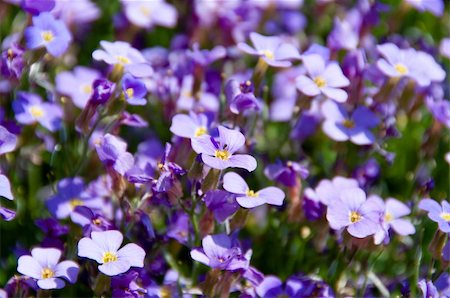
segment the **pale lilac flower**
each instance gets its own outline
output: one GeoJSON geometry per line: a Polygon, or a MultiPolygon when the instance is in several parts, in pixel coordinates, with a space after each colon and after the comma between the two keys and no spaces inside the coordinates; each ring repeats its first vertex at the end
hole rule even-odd
{"type": "Polygon", "coordinates": [[[429,96],[425,99],[425,103],[428,109],[432,114],[436,120],[444,125],[448,128],[450,128],[450,101],[449,101],[445,99],[435,100],[430,96],[429,96]]]}
{"type": "Polygon", "coordinates": [[[378,203],[382,212],[380,217],[380,221],[381,225],[379,229],[374,236],[375,244],[379,244],[383,242],[386,244],[389,242],[389,231],[391,228],[397,233],[402,236],[414,234],[416,230],[409,220],[404,219],[400,218],[411,213],[410,208],[403,203],[393,198],[388,198],[385,203],[380,197],[376,196],[370,196],[369,199],[375,199],[378,203]]]}
{"type": "Polygon", "coordinates": [[[212,268],[217,268],[221,270],[230,270],[232,271],[240,269],[247,269],[249,265],[249,261],[242,252],[240,247],[235,244],[226,234],[217,234],[215,235],[209,235],[202,239],[202,248],[198,248],[191,250],[190,254],[193,259],[212,268]]]}
{"type": "Polygon", "coordinates": [[[245,43],[238,43],[239,50],[240,49],[248,54],[261,57],[266,63],[272,66],[277,67],[288,67],[292,65],[292,63],[286,60],[300,59],[300,55],[298,51],[295,46],[289,43],[284,42],[282,38],[275,36],[270,36],[270,37],[261,35],[253,31],[250,35],[250,39],[253,45],[253,48],[245,43]]]}
{"type": "Polygon", "coordinates": [[[59,289],[64,287],[65,285],[64,279],[71,283],[76,283],[79,267],[74,261],[65,261],[59,262],[61,255],[61,251],[54,248],[33,248],[30,255],[23,255],[18,260],[18,264],[17,271],[22,274],[37,280],[37,285],[42,289],[59,289]]]}
{"type": "Polygon", "coordinates": [[[99,61],[103,61],[110,65],[114,65],[120,68],[124,68],[125,71],[130,73],[137,77],[146,77],[150,76],[153,72],[152,68],[146,61],[142,54],[136,49],[132,47],[129,43],[121,41],[110,42],[106,41],[101,41],[100,44],[103,49],[99,49],[94,51],[92,55],[94,59],[99,61]]]}
{"type": "Polygon", "coordinates": [[[194,112],[190,112],[189,115],[183,114],[179,114],[175,115],[172,119],[172,123],[170,129],[172,133],[178,136],[186,138],[191,138],[189,139],[200,137],[209,134],[209,122],[208,117],[204,114],[195,114],[194,112]]]}
{"type": "Polygon", "coordinates": [[[340,177],[342,176],[335,176],[332,180],[324,179],[319,182],[315,189],[315,192],[320,202],[327,206],[332,202],[340,199],[340,192],[346,189],[358,188],[358,181],[354,179],[350,178],[340,177]]]}
{"type": "Polygon", "coordinates": [[[349,86],[350,82],[343,73],[337,62],[326,62],[323,57],[317,54],[311,54],[309,55],[303,56],[303,62],[308,75],[300,75],[296,80],[296,85],[298,90],[308,96],[316,96],[321,94],[338,102],[345,102],[348,96],[346,92],[341,88],[349,86]]]}
{"type": "Polygon", "coordinates": [[[23,9],[31,14],[36,15],[37,15],[43,12],[47,12],[52,10],[55,6],[55,0],[49,0],[41,1],[43,0],[38,1],[34,0],[21,0],[21,5],[22,9],[23,9]]]}
{"type": "Polygon", "coordinates": [[[124,7],[124,12],[128,20],[133,24],[140,27],[149,28],[153,27],[155,25],[172,28],[176,25],[178,15],[176,9],[172,5],[167,3],[163,0],[121,0],[124,7]]]}
{"type": "Polygon", "coordinates": [[[69,26],[73,26],[76,28],[83,24],[90,23],[98,19],[101,15],[101,11],[98,6],[89,0],[78,0],[76,1],[57,1],[55,6],[51,13],[56,17],[61,20],[65,22],[69,26]]]}
{"type": "Polygon", "coordinates": [[[442,82],[445,77],[445,72],[438,63],[437,64],[433,57],[427,53],[415,50],[411,48],[409,49],[399,49],[395,44],[387,43],[382,45],[378,45],[377,48],[380,53],[384,58],[379,59],[377,62],[377,67],[387,76],[396,78],[405,77],[412,79],[420,86],[424,87],[429,86],[431,82],[442,82]]]}
{"type": "Polygon", "coordinates": [[[444,11],[444,1],[442,0],[404,0],[404,1],[413,6],[418,10],[421,11],[428,11],[437,16],[442,16],[442,15],[444,11]]]}
{"type": "Polygon", "coordinates": [[[349,50],[353,50],[357,48],[359,41],[359,34],[358,29],[352,23],[345,19],[342,20],[337,17],[334,20],[334,25],[333,29],[329,35],[328,34],[327,43],[328,47],[335,50],[339,50],[344,49],[349,50]]]}
{"type": "Polygon", "coordinates": [[[112,276],[127,272],[132,267],[144,267],[145,251],[139,246],[133,243],[130,243],[119,249],[123,241],[123,236],[121,232],[114,230],[99,232],[91,232],[91,238],[86,237],[81,239],[78,243],[78,256],[88,258],[94,260],[101,265],[97,268],[105,275],[112,276]]]}
{"type": "Polygon", "coordinates": [[[298,178],[305,179],[309,176],[309,171],[305,166],[293,161],[282,162],[278,160],[276,163],[270,164],[265,168],[264,173],[268,179],[274,180],[288,187],[292,187],[296,185],[298,178]]]}
{"type": "Polygon", "coordinates": [[[194,82],[194,77],[191,75],[187,75],[183,77],[178,100],[177,101],[177,109],[187,111],[197,110],[204,111],[218,112],[220,105],[219,100],[215,94],[208,92],[205,84],[201,84],[200,90],[197,94],[193,94],[194,82]]]}
{"type": "Polygon", "coordinates": [[[54,103],[43,102],[40,96],[32,93],[24,92],[18,92],[17,98],[13,102],[12,106],[15,113],[16,120],[22,124],[29,125],[38,122],[43,126],[49,130],[53,132],[60,128],[63,113],[61,107],[54,103]]]}
{"type": "Polygon", "coordinates": [[[24,32],[27,48],[34,49],[45,47],[49,53],[55,56],[60,56],[66,51],[72,39],[72,37],[64,22],[55,19],[54,16],[47,12],[43,12],[37,16],[33,16],[33,26],[26,28],[24,32]]]}
{"type": "Polygon", "coordinates": [[[247,169],[248,171],[252,171],[256,169],[257,164],[256,160],[253,156],[245,154],[233,154],[237,151],[245,144],[245,138],[243,134],[236,130],[229,129],[219,125],[218,129],[219,133],[219,137],[217,141],[212,137],[208,135],[192,139],[191,140],[192,147],[195,152],[201,155],[203,162],[210,167],[221,170],[231,167],[235,167],[247,169]]]}
{"type": "Polygon", "coordinates": [[[240,83],[236,80],[229,80],[226,84],[225,89],[225,93],[226,99],[229,105],[230,111],[235,114],[245,114],[246,112],[259,111],[262,109],[262,105],[259,100],[255,97],[254,92],[253,84],[249,80],[240,83]]]}
{"type": "Polygon", "coordinates": [[[9,200],[13,200],[14,198],[13,193],[12,195],[11,186],[9,180],[6,176],[0,174],[0,196],[5,198],[9,200]]]}
{"type": "Polygon", "coordinates": [[[379,228],[379,220],[380,208],[375,200],[366,200],[366,194],[362,189],[356,188],[351,189],[345,189],[340,192],[339,199],[329,202],[326,216],[331,228],[338,230],[346,228],[349,234],[358,238],[363,238],[376,233],[379,228]]]}
{"type": "Polygon", "coordinates": [[[0,155],[11,152],[16,148],[17,142],[17,137],[16,135],[9,132],[5,127],[0,125],[0,155]]]}
{"type": "Polygon", "coordinates": [[[222,46],[217,46],[210,50],[202,49],[201,51],[197,42],[193,46],[192,52],[188,50],[187,55],[198,65],[205,67],[220,59],[224,58],[226,55],[226,48],[222,46]]]}
{"type": "Polygon", "coordinates": [[[285,196],[284,192],[280,189],[272,186],[264,188],[258,191],[251,190],[243,178],[237,174],[232,172],[224,174],[223,183],[223,188],[229,192],[236,194],[236,200],[239,205],[245,208],[253,208],[265,204],[269,204],[278,206],[282,206],[285,196]]]}
{"type": "Polygon", "coordinates": [[[353,143],[359,145],[369,145],[374,142],[375,138],[370,129],[374,127],[380,122],[374,113],[364,106],[358,106],[350,117],[342,105],[339,104],[332,101],[328,101],[323,103],[321,108],[323,116],[325,117],[322,127],[324,133],[334,140],[340,142],[349,140],[353,143]]]}
{"type": "Polygon", "coordinates": [[[428,217],[439,225],[440,230],[445,233],[450,233],[450,205],[448,201],[443,200],[440,205],[436,201],[427,198],[420,201],[418,208],[428,212],[428,217]]]}
{"type": "Polygon", "coordinates": [[[122,82],[122,86],[123,92],[127,101],[131,105],[145,105],[147,102],[145,97],[147,93],[147,89],[144,82],[127,73],[123,77],[122,82]]]}
{"type": "Polygon", "coordinates": [[[93,92],[93,84],[95,80],[100,78],[100,73],[93,69],[81,66],[76,66],[73,71],[65,71],[58,73],[55,80],[56,82],[56,89],[59,93],[70,97],[76,107],[83,109],[86,105],[90,98],[93,92]]]}
{"type": "Polygon", "coordinates": [[[445,38],[441,40],[440,44],[439,51],[442,56],[447,58],[450,59],[450,38],[445,38]]]}
{"type": "Polygon", "coordinates": [[[120,174],[123,175],[134,166],[134,160],[133,155],[126,151],[127,149],[127,143],[118,137],[110,134],[106,134],[98,140],[95,146],[99,159],[108,167],[110,167],[120,174]]]}

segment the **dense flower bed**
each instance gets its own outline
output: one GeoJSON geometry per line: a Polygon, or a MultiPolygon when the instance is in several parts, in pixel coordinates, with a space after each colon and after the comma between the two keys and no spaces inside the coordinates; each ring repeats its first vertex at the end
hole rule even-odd
{"type": "Polygon", "coordinates": [[[255,297],[450,297],[450,205],[449,201],[450,113],[448,74],[450,54],[449,3],[443,0],[340,1],[320,0],[197,0],[181,1],[147,0],[5,0],[0,3],[1,58],[0,63],[0,288],[0,297],[255,297]]]}

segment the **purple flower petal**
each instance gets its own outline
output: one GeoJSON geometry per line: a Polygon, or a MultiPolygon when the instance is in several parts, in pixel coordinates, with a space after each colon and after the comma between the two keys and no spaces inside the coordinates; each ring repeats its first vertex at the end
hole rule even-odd
{"type": "Polygon", "coordinates": [[[36,279],[40,279],[42,278],[41,273],[42,275],[43,266],[36,260],[31,256],[29,255],[22,255],[18,260],[18,264],[17,271],[22,274],[36,279]]]}
{"type": "Polygon", "coordinates": [[[110,276],[114,276],[123,273],[127,272],[130,268],[131,267],[130,263],[126,260],[116,260],[118,261],[108,262],[103,264],[98,267],[99,271],[106,275],[110,276]]]}
{"type": "Polygon", "coordinates": [[[115,252],[118,250],[123,241],[123,236],[121,232],[114,230],[108,230],[110,231],[98,232],[92,232],[91,235],[92,240],[103,247],[106,251],[115,252]]]}
{"type": "Polygon", "coordinates": [[[13,200],[14,199],[13,195],[11,191],[11,186],[9,180],[6,176],[2,175],[0,175],[0,196],[4,197],[9,200],[13,200]]]}
{"type": "Polygon", "coordinates": [[[78,264],[72,261],[64,261],[58,264],[57,264],[55,268],[54,269],[56,278],[57,277],[63,277],[72,284],[76,282],[79,270],[79,268],[78,264]]]}
{"type": "Polygon", "coordinates": [[[193,259],[197,261],[206,265],[209,265],[209,259],[203,251],[202,249],[197,248],[192,250],[191,250],[190,254],[192,258],[193,259]]]}
{"type": "Polygon", "coordinates": [[[243,146],[245,142],[245,138],[243,134],[240,132],[232,129],[228,129],[222,126],[218,126],[219,135],[219,139],[222,146],[225,144],[227,145],[227,150],[232,154],[236,152],[237,150],[243,146]]]}
{"type": "Polygon", "coordinates": [[[320,94],[320,90],[314,81],[309,78],[309,77],[302,75],[300,75],[300,76],[296,78],[296,86],[298,90],[306,95],[311,96],[316,96],[320,94]]]}
{"type": "Polygon", "coordinates": [[[103,263],[103,249],[96,242],[89,238],[86,237],[81,239],[78,243],[78,256],[80,257],[84,257],[95,260],[98,263],[103,263]]]}
{"type": "Polygon", "coordinates": [[[143,268],[144,266],[145,251],[139,246],[133,243],[129,243],[120,249],[117,253],[119,261],[122,259],[127,261],[130,265],[130,266],[143,268]]]}
{"type": "Polygon", "coordinates": [[[245,154],[238,154],[236,155],[232,155],[229,160],[231,166],[245,169],[250,172],[254,171],[255,170],[257,166],[257,162],[255,158],[253,156],[245,154]]]}
{"type": "Polygon", "coordinates": [[[58,278],[48,278],[46,279],[42,279],[37,281],[37,285],[42,289],[60,289],[64,287],[65,286],[65,282],[62,279],[58,278]]]}
{"type": "Polygon", "coordinates": [[[260,198],[261,198],[265,199],[266,203],[273,205],[281,206],[285,197],[285,195],[283,191],[277,187],[270,186],[272,187],[268,187],[264,188],[257,192],[260,198]]]}
{"type": "Polygon", "coordinates": [[[239,175],[233,172],[229,172],[224,175],[223,180],[223,188],[229,192],[237,194],[245,194],[249,189],[248,185],[247,184],[243,178],[239,175]]]}
{"type": "Polygon", "coordinates": [[[59,249],[51,248],[33,248],[31,252],[32,257],[44,268],[53,268],[58,262],[61,256],[61,252],[59,249]]]}

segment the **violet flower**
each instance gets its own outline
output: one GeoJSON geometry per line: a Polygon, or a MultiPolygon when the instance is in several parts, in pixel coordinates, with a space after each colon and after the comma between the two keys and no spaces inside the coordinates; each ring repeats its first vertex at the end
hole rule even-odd
{"type": "Polygon", "coordinates": [[[219,223],[223,223],[223,222],[237,211],[239,210],[239,206],[234,195],[226,191],[218,190],[211,190],[206,193],[203,199],[208,209],[213,212],[215,218],[219,223]]]}
{"type": "Polygon", "coordinates": [[[405,0],[407,3],[415,7],[417,10],[422,11],[428,11],[435,15],[436,16],[442,16],[444,11],[444,1],[442,0],[405,0]]]}
{"type": "Polygon", "coordinates": [[[375,138],[370,129],[376,126],[379,122],[379,121],[375,114],[367,108],[363,106],[357,107],[350,117],[343,106],[332,101],[328,101],[322,104],[322,113],[325,118],[322,128],[326,135],[327,135],[332,139],[336,141],[345,141],[349,140],[353,143],[359,145],[369,145],[374,142],[375,138]]]}
{"type": "Polygon", "coordinates": [[[329,286],[320,280],[315,280],[305,276],[290,276],[284,284],[277,276],[266,276],[262,282],[256,287],[256,292],[258,296],[263,298],[280,297],[288,297],[292,298],[303,297],[319,297],[328,298],[335,297],[333,292],[329,286]]]}
{"type": "Polygon", "coordinates": [[[25,63],[23,55],[24,55],[24,49],[16,44],[12,43],[9,48],[5,50],[1,53],[0,66],[0,73],[6,78],[20,79],[21,78],[25,63]]]}
{"type": "Polygon", "coordinates": [[[438,100],[434,100],[431,96],[428,96],[425,100],[426,105],[428,109],[436,120],[444,125],[448,128],[450,128],[450,101],[443,99],[438,100]]]}
{"type": "Polygon", "coordinates": [[[335,50],[339,50],[343,49],[348,50],[354,50],[357,48],[359,41],[359,34],[358,30],[351,22],[346,19],[342,20],[335,16],[333,29],[330,33],[327,38],[327,44],[331,49],[335,50]]]}
{"type": "Polygon", "coordinates": [[[290,161],[285,162],[277,161],[276,163],[268,165],[265,169],[264,173],[268,179],[274,180],[288,187],[294,187],[297,183],[297,178],[306,179],[309,175],[308,169],[304,166],[296,162],[290,161]]]}
{"type": "Polygon", "coordinates": [[[265,204],[270,204],[272,205],[281,206],[285,197],[284,193],[281,189],[272,186],[264,188],[258,191],[251,190],[243,178],[237,174],[232,172],[229,172],[224,175],[223,180],[223,188],[229,192],[236,194],[236,200],[239,205],[245,208],[253,208],[265,204]]]}
{"type": "Polygon", "coordinates": [[[245,138],[243,134],[236,130],[229,129],[222,126],[218,126],[219,135],[218,142],[213,137],[206,135],[191,140],[192,147],[195,152],[201,155],[203,162],[210,167],[221,170],[231,167],[243,168],[251,172],[256,169],[257,164],[256,160],[253,156],[245,154],[233,154],[243,146],[245,142],[245,138]]]}
{"type": "Polygon", "coordinates": [[[108,168],[112,168],[118,173],[123,176],[126,172],[132,168],[134,164],[134,160],[133,155],[126,151],[127,149],[127,143],[118,137],[110,134],[107,134],[102,137],[99,140],[95,145],[96,150],[99,158],[108,168]]]}
{"type": "Polygon", "coordinates": [[[236,246],[228,236],[224,234],[217,234],[215,235],[209,235],[202,239],[202,248],[196,248],[191,250],[190,254],[193,259],[210,267],[222,270],[228,270],[232,271],[240,269],[247,269],[249,265],[249,261],[242,253],[240,247],[236,246]]]}
{"type": "Polygon", "coordinates": [[[172,119],[172,123],[170,129],[172,133],[180,137],[188,138],[192,139],[193,138],[197,138],[209,134],[209,130],[210,124],[208,118],[205,114],[197,114],[193,112],[190,112],[189,115],[183,114],[179,114],[175,115],[172,119]]]}
{"type": "Polygon", "coordinates": [[[14,198],[11,190],[11,186],[9,180],[6,176],[0,174],[0,196],[5,198],[9,200],[13,200],[14,198]]]}
{"type": "Polygon", "coordinates": [[[177,101],[177,107],[179,110],[190,111],[205,111],[218,112],[220,106],[218,97],[213,93],[208,91],[206,84],[202,84],[199,91],[195,94],[193,94],[194,88],[194,79],[193,75],[187,75],[183,77],[183,78],[181,87],[179,91],[179,97],[177,101]]]}
{"type": "Polygon", "coordinates": [[[61,251],[54,248],[33,248],[30,255],[23,255],[18,260],[18,264],[17,271],[22,274],[37,280],[37,285],[42,289],[59,289],[64,287],[65,285],[64,279],[71,283],[76,283],[79,267],[74,261],[65,261],[59,262],[61,255],[61,251]]]}
{"type": "Polygon", "coordinates": [[[252,82],[247,81],[240,83],[235,80],[229,80],[225,87],[225,95],[230,109],[232,113],[237,114],[254,111],[259,111],[262,109],[262,105],[259,101],[254,94],[254,90],[252,82]]]}
{"type": "Polygon", "coordinates": [[[90,208],[85,206],[80,205],[75,207],[73,212],[74,212],[77,219],[75,222],[80,225],[83,229],[83,235],[88,236],[90,235],[92,231],[103,231],[113,229],[114,225],[110,222],[102,215],[96,212],[90,208]]]}
{"type": "Polygon", "coordinates": [[[304,191],[303,195],[302,204],[302,209],[305,216],[309,221],[315,221],[320,219],[324,215],[326,210],[326,206],[322,203],[318,197],[318,196],[314,190],[310,188],[306,188],[304,191]]]}
{"type": "Polygon", "coordinates": [[[139,276],[139,273],[135,271],[131,271],[127,273],[119,276],[115,276],[111,278],[112,298],[121,298],[125,297],[130,298],[134,297],[137,298],[141,297],[146,296],[146,290],[140,286],[137,280],[139,276]]]}
{"type": "Polygon", "coordinates": [[[91,238],[86,237],[81,239],[78,243],[78,256],[88,258],[94,260],[101,265],[97,268],[105,275],[112,276],[127,272],[132,267],[138,267],[142,268],[144,265],[145,251],[140,247],[134,243],[130,243],[119,249],[123,241],[123,236],[121,232],[114,230],[99,232],[91,232],[91,238]]]}
{"type": "Polygon", "coordinates": [[[339,200],[340,196],[340,192],[343,190],[348,189],[358,188],[358,184],[357,180],[343,177],[339,176],[335,176],[332,180],[324,179],[319,182],[315,189],[315,193],[317,194],[318,200],[327,206],[334,200],[339,200]]]}
{"type": "Polygon", "coordinates": [[[72,39],[72,37],[64,22],[55,19],[54,16],[47,12],[43,12],[37,16],[33,16],[33,26],[26,28],[24,32],[27,47],[30,49],[35,49],[45,47],[49,53],[55,56],[60,56],[66,51],[72,39]]]}
{"type": "Polygon", "coordinates": [[[93,81],[92,87],[92,91],[91,96],[89,100],[89,104],[95,106],[95,107],[99,105],[105,105],[111,97],[112,96],[115,89],[115,83],[103,78],[98,78],[93,81]]]}
{"type": "Polygon", "coordinates": [[[158,25],[165,27],[172,28],[176,25],[178,16],[177,11],[172,5],[167,3],[163,0],[143,0],[135,1],[121,0],[122,4],[124,7],[124,12],[128,20],[133,24],[139,27],[148,28],[158,25]]]}
{"type": "Polygon", "coordinates": [[[382,212],[380,218],[380,222],[381,226],[374,236],[375,244],[379,244],[383,242],[386,244],[389,242],[389,231],[391,228],[398,234],[403,236],[410,235],[415,233],[415,229],[411,222],[405,219],[400,218],[411,213],[411,210],[403,203],[393,198],[388,198],[385,202],[377,196],[371,196],[370,199],[375,199],[378,203],[382,212]]]}
{"type": "Polygon", "coordinates": [[[428,212],[428,217],[434,222],[438,223],[440,230],[445,233],[450,233],[450,203],[444,200],[440,204],[434,200],[427,198],[420,201],[418,206],[419,208],[428,212]]]}
{"type": "Polygon", "coordinates": [[[84,24],[90,23],[96,20],[101,16],[102,12],[98,6],[89,0],[78,0],[74,2],[72,1],[57,1],[55,7],[52,11],[52,14],[56,16],[59,19],[63,21],[70,27],[74,27],[77,29],[82,28],[84,24]]]}
{"type": "Polygon", "coordinates": [[[147,101],[146,101],[145,97],[147,93],[147,89],[144,82],[127,73],[122,79],[122,86],[123,92],[128,103],[132,105],[145,105],[147,101]]]}
{"type": "Polygon", "coordinates": [[[288,60],[295,59],[300,59],[300,55],[298,51],[295,46],[289,43],[284,42],[282,38],[276,36],[270,37],[261,35],[253,31],[250,35],[250,39],[254,47],[252,47],[244,43],[239,43],[238,46],[239,49],[251,55],[258,56],[269,65],[275,67],[288,67],[292,65],[288,60]]]}
{"type": "Polygon", "coordinates": [[[11,133],[4,127],[0,125],[0,155],[11,152],[16,149],[17,143],[17,137],[15,134],[11,133]]]}
{"type": "Polygon", "coordinates": [[[342,88],[350,85],[350,81],[346,78],[337,62],[326,62],[323,57],[317,54],[312,54],[308,55],[304,55],[302,60],[307,71],[308,76],[304,75],[300,75],[296,80],[296,85],[298,90],[308,96],[316,96],[321,94],[338,102],[346,102],[348,95],[342,88]]]}
{"type": "Polygon", "coordinates": [[[55,0],[35,1],[37,0],[21,0],[21,5],[22,9],[33,15],[37,15],[43,12],[48,12],[52,10],[55,6],[55,0]]]}
{"type": "Polygon", "coordinates": [[[33,124],[37,122],[50,131],[54,132],[60,128],[63,112],[60,106],[54,103],[43,102],[40,96],[36,94],[21,91],[17,93],[17,98],[13,102],[12,106],[15,113],[16,120],[20,123],[26,125],[33,124]]]}
{"type": "Polygon", "coordinates": [[[379,220],[380,208],[375,200],[366,200],[366,194],[362,189],[356,188],[351,189],[345,189],[340,192],[340,199],[329,202],[328,208],[326,216],[331,228],[337,230],[346,228],[349,234],[357,238],[363,238],[376,233],[379,228],[379,220]]]}

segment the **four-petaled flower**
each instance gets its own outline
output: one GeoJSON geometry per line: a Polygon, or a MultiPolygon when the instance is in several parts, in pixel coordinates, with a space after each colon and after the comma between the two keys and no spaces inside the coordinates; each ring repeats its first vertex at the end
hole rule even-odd
{"type": "Polygon", "coordinates": [[[438,223],[440,230],[445,233],[450,233],[450,203],[445,200],[441,202],[440,206],[438,202],[427,198],[420,201],[419,208],[428,212],[428,217],[432,220],[438,223]]]}

